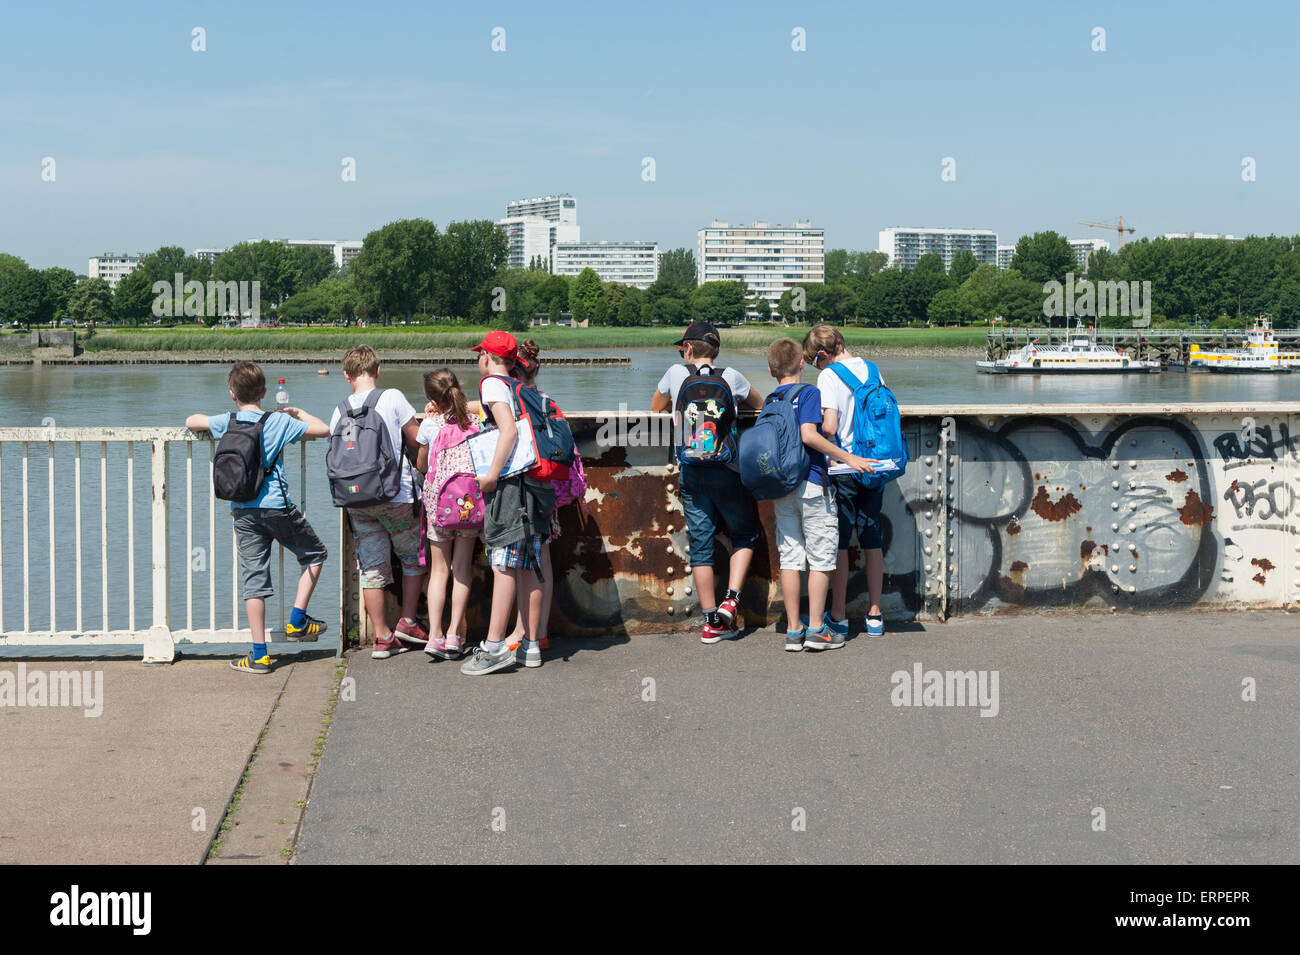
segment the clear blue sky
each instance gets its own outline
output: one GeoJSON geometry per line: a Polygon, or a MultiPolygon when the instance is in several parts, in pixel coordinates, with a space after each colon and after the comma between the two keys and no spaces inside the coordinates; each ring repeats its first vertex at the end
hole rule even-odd
{"type": "Polygon", "coordinates": [[[1294,103],[1300,8],[1286,3],[845,3],[353,3],[246,3],[6,4],[0,43],[0,248],[40,267],[62,265],[84,273],[88,256],[107,251],[149,251],[163,244],[223,247],[251,237],[358,238],[394,218],[498,218],[509,199],[564,191],[578,196],[583,239],[646,239],[694,249],[697,230],[716,217],[735,222],[811,220],[826,230],[827,248],[875,249],[878,229],[892,225],[993,228],[1005,245],[1026,232],[1052,228],[1072,237],[1116,235],[1076,224],[1124,215],[1145,236],[1171,231],[1300,234],[1300,133],[1294,103]],[[340,163],[348,155],[357,161],[357,182],[341,182],[340,163]],[[207,52],[191,51],[191,29],[205,27],[207,52]],[[940,180],[942,158],[956,158],[956,182],[940,180]],[[55,158],[57,181],[41,182],[41,160],[55,158]],[[1241,181],[1244,156],[1257,161],[1257,182],[1241,181]],[[807,52],[791,50],[792,28],[806,29],[807,52]],[[491,30],[506,29],[506,52],[491,51],[491,30]],[[655,157],[657,181],[640,178],[644,156],[655,157]],[[1106,52],[1090,49],[1096,26],[1106,28],[1106,52]]]}

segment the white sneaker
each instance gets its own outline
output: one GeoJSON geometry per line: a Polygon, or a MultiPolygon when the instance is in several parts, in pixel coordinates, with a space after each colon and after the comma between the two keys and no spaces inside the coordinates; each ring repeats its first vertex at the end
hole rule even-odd
{"type": "Polygon", "coordinates": [[[522,652],[523,660],[523,665],[527,668],[536,668],[542,666],[542,656],[539,642],[535,641],[525,641],[521,643],[519,650],[522,652]]]}

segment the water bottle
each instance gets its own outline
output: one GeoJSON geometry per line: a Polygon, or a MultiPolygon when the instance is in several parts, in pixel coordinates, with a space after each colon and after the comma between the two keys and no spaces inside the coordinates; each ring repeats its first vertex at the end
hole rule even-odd
{"type": "Polygon", "coordinates": [[[282,410],[289,405],[289,399],[287,389],[285,385],[285,379],[282,378],[277,380],[277,390],[275,396],[276,406],[277,410],[282,410]]]}

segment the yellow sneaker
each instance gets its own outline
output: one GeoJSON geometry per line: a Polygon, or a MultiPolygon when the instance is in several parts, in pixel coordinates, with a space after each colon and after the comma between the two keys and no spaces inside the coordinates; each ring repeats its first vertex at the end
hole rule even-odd
{"type": "Polygon", "coordinates": [[[272,661],[268,654],[254,661],[250,654],[236,661],[231,661],[230,667],[244,673],[264,674],[270,672],[272,668],[272,661]]]}
{"type": "Polygon", "coordinates": [[[286,640],[294,642],[309,642],[316,641],[321,633],[327,631],[327,625],[321,620],[308,616],[305,625],[301,627],[295,627],[290,623],[286,623],[285,630],[286,640]]]}

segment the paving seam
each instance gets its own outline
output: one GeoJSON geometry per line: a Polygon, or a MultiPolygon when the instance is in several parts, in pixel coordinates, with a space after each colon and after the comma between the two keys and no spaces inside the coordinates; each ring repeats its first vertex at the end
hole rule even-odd
{"type": "Polygon", "coordinates": [[[289,864],[294,864],[299,843],[302,835],[306,812],[309,805],[316,780],[332,728],[333,716],[336,711],[341,683],[347,672],[347,658],[340,649],[340,654],[335,659],[345,664],[341,668],[336,664],[332,690],[325,713],[321,717],[329,716],[330,720],[326,727],[324,740],[320,740],[320,754],[309,764],[311,771],[308,777],[307,787],[295,826],[290,849],[289,864]]]}

